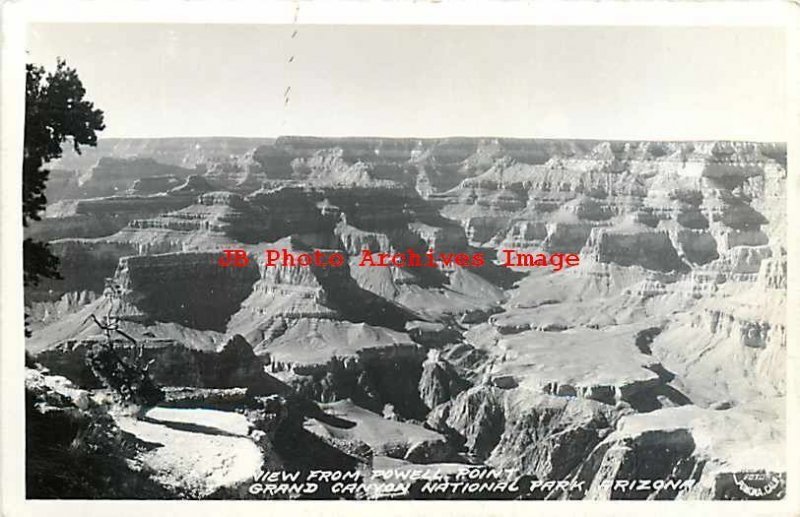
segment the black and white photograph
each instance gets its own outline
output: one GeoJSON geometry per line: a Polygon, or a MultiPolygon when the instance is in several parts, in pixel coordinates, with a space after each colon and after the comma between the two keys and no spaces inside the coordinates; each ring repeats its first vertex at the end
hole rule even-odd
{"type": "Polygon", "coordinates": [[[791,235],[793,91],[788,23],[683,24],[631,23],[424,23],[303,20],[315,2],[279,2],[283,17],[237,21],[101,19],[29,20],[20,24],[22,53],[3,65],[3,193],[4,257],[3,363],[14,362],[15,411],[3,406],[3,425],[18,428],[13,467],[4,447],[4,480],[12,472],[26,500],[250,500],[265,512],[277,501],[345,500],[370,513],[370,501],[547,501],[550,512],[566,511],[566,501],[747,501],[755,511],[785,502],[795,463],[788,423],[797,399],[787,378],[792,362],[787,270],[797,240],[791,235]]]}

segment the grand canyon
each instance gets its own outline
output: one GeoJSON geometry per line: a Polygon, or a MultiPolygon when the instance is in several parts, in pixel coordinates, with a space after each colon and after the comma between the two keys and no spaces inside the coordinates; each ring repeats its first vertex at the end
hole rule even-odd
{"type": "MultiPolygon", "coordinates": [[[[48,242],[60,261],[62,278],[27,288],[28,497],[167,498],[305,498],[305,494],[260,493],[251,489],[258,472],[354,471],[355,479],[374,479],[373,472],[427,469],[451,482],[468,469],[508,472],[520,491],[479,496],[528,499],[742,499],[737,473],[785,477],[786,249],[786,148],[784,144],[730,141],[667,142],[472,138],[323,138],[288,136],[271,139],[235,138],[100,139],[98,145],[50,164],[46,216],[26,228],[26,236],[48,242]],[[149,372],[167,396],[159,405],[131,412],[115,401],[87,365],[87,352],[105,338],[93,319],[113,310],[151,364],[149,372]],[[365,267],[358,262],[362,251],[485,254],[484,267],[365,267]],[[344,267],[297,267],[253,261],[244,268],[221,268],[217,262],[222,250],[235,248],[263,258],[267,249],[344,254],[344,267]],[[58,468],[36,447],[54,441],[87,449],[85,467],[99,473],[88,486],[51,482],[58,468]],[[560,270],[501,266],[500,251],[578,254],[580,265],[560,270]],[[643,489],[631,488],[639,480],[679,480],[643,489]]],[[[421,480],[406,486],[360,490],[343,495],[327,482],[309,498],[468,498],[462,492],[424,493],[421,480]]],[[[133,346],[123,338],[114,346],[123,351],[133,346]]]]}

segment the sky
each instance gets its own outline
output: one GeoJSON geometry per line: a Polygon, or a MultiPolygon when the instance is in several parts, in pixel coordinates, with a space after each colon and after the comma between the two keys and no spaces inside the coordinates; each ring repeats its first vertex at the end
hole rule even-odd
{"type": "Polygon", "coordinates": [[[106,137],[235,136],[268,137],[283,135],[432,137],[485,136],[620,139],[728,139],[784,141],[787,133],[786,106],[785,33],[778,28],[628,27],[520,27],[143,24],[72,24],[31,24],[28,34],[28,60],[52,68],[59,55],[78,70],[88,95],[106,113],[106,137]]]}

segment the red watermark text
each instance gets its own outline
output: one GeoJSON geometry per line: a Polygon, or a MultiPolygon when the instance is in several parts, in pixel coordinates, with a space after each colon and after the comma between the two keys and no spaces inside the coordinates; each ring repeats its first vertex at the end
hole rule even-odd
{"type": "MultiPolygon", "coordinates": [[[[489,261],[483,252],[464,253],[438,252],[432,249],[422,253],[409,249],[403,252],[374,252],[364,248],[358,256],[348,257],[344,252],[318,250],[303,252],[282,248],[264,250],[264,266],[269,267],[342,267],[347,264],[365,267],[440,268],[451,268],[455,267],[472,268],[483,267],[490,263],[506,267],[521,268],[551,268],[556,272],[580,265],[580,256],[575,253],[533,253],[507,249],[500,250],[495,261],[489,261]]],[[[250,257],[244,249],[225,249],[218,259],[218,264],[222,267],[242,268],[250,265],[250,257]]]]}

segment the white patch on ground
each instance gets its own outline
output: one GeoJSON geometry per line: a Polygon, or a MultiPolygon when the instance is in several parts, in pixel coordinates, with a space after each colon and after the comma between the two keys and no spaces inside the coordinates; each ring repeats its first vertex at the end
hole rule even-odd
{"type": "Polygon", "coordinates": [[[253,441],[247,437],[247,422],[244,416],[235,413],[202,409],[153,408],[146,413],[144,417],[153,421],[145,421],[126,416],[115,416],[119,428],[156,447],[141,454],[139,460],[154,472],[154,477],[158,482],[191,496],[200,497],[207,496],[222,488],[235,486],[252,479],[258,472],[262,464],[262,453],[253,441]]]}
{"type": "Polygon", "coordinates": [[[156,407],[147,411],[145,415],[147,419],[162,422],[166,425],[173,423],[183,423],[201,426],[231,434],[247,437],[249,432],[249,423],[242,415],[238,413],[206,409],[194,409],[172,408],[156,407]]]}

